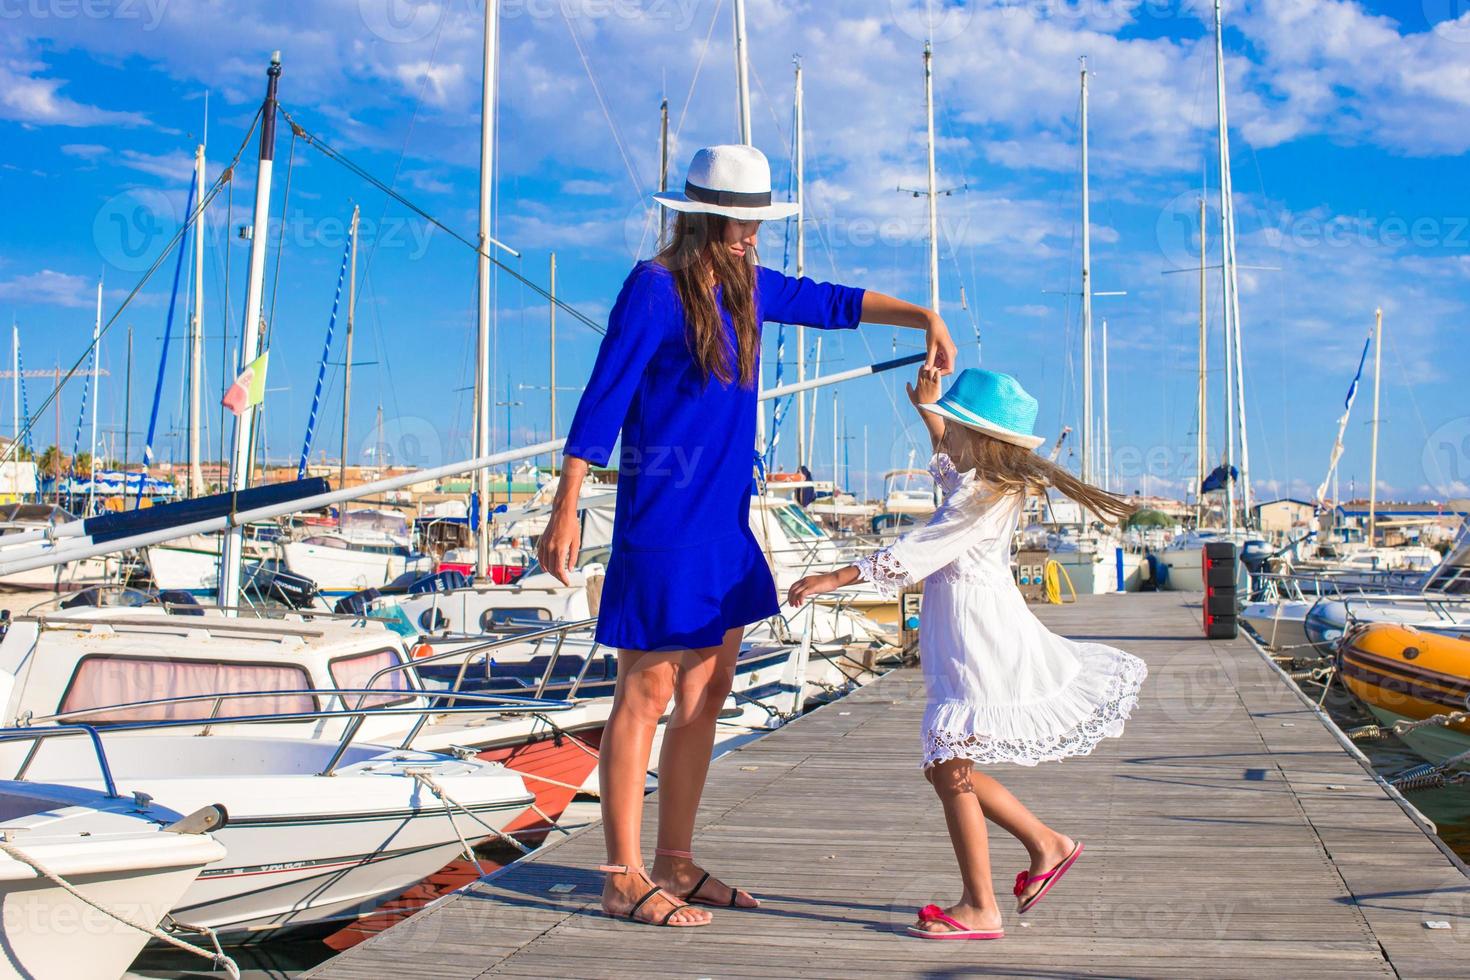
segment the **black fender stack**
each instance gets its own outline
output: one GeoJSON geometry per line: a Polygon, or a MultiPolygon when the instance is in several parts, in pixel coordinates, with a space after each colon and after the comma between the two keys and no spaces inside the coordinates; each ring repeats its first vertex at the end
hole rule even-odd
{"type": "Polygon", "coordinates": [[[1207,542],[1203,545],[1202,566],[1202,578],[1204,587],[1203,618],[1205,637],[1212,639],[1234,639],[1238,635],[1237,612],[1237,549],[1232,542],[1207,542]]]}

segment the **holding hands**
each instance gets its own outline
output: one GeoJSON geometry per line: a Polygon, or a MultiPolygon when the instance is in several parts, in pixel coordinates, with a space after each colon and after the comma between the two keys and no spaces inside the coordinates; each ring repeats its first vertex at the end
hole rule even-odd
{"type": "Polygon", "coordinates": [[[800,608],[809,597],[837,590],[853,583],[859,578],[857,566],[850,565],[836,571],[806,576],[792,585],[788,591],[787,603],[794,608],[800,608]]]}

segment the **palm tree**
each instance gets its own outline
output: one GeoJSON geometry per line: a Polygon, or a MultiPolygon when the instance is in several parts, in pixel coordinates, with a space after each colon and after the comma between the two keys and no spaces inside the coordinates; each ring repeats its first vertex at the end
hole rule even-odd
{"type": "Polygon", "coordinates": [[[39,459],[38,466],[41,472],[54,478],[59,478],[66,468],[67,463],[65,455],[61,452],[57,446],[53,445],[47,447],[39,459]]]}

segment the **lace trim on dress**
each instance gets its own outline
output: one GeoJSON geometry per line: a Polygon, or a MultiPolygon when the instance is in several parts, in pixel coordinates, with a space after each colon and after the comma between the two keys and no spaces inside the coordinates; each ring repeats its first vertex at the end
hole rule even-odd
{"type": "Polygon", "coordinates": [[[938,486],[947,494],[953,493],[963,485],[967,476],[973,476],[975,471],[971,470],[961,474],[947,453],[937,453],[932,456],[929,466],[929,471],[938,486]]]}
{"type": "Polygon", "coordinates": [[[1120,659],[1118,672],[1110,679],[1105,695],[1095,706],[1092,714],[1068,730],[1054,735],[1031,737],[1000,738],[976,732],[930,729],[924,733],[924,768],[961,757],[978,764],[1008,763],[1032,766],[1042,762],[1089,754],[1103,738],[1121,736],[1124,722],[1131,716],[1147,673],[1145,662],[1125,653],[1120,659]]]}
{"type": "Polygon", "coordinates": [[[891,547],[882,549],[858,560],[855,564],[862,579],[871,582],[884,597],[896,597],[900,590],[913,582],[912,576],[900,558],[894,554],[891,547]]]}

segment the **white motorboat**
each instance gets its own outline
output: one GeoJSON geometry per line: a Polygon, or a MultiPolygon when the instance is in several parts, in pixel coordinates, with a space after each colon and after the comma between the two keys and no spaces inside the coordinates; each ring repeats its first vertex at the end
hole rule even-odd
{"type": "MultiPolygon", "coordinates": [[[[1243,531],[1230,532],[1222,529],[1194,529],[1174,538],[1157,556],[1168,570],[1162,588],[1169,591],[1202,592],[1203,588],[1203,548],[1206,543],[1225,541],[1234,543],[1238,550],[1253,538],[1243,531]]],[[[1247,593],[1248,575],[1243,562],[1237,562],[1238,577],[1237,588],[1241,595],[1247,593]]]]}
{"type": "Polygon", "coordinates": [[[313,581],[323,597],[341,597],[365,588],[382,586],[408,574],[429,574],[433,569],[433,559],[414,550],[407,521],[401,514],[383,511],[359,510],[342,513],[340,526],[309,528],[303,536],[282,546],[288,571],[313,581]]]}
{"type": "MultiPolygon", "coordinates": [[[[170,909],[179,922],[212,928],[232,942],[356,917],[447,865],[468,844],[490,838],[526,810],[534,800],[520,777],[494,762],[351,743],[334,764],[339,742],[330,740],[177,731],[173,722],[137,723],[101,735],[114,782],[123,793],[141,793],[174,811],[187,812],[215,802],[229,813],[228,823],[213,835],[228,853],[216,855],[170,909]]],[[[26,777],[96,791],[104,788],[93,749],[85,738],[47,738],[30,758],[31,745],[16,741],[0,744],[0,772],[14,772],[26,761],[26,777]]]]}
{"type": "MultiPolygon", "coordinates": [[[[76,560],[7,575],[0,579],[0,592],[44,592],[67,593],[117,580],[119,564],[116,558],[96,557],[76,560]]],[[[6,535],[36,531],[75,521],[76,517],[62,508],[49,504],[12,503],[0,505],[0,545],[6,535]]]]}
{"type": "Polygon", "coordinates": [[[149,934],[86,903],[38,872],[37,866],[48,869],[98,903],[125,915],[139,925],[156,927],[195,882],[204,866],[226,859],[222,843],[192,828],[206,826],[206,820],[180,821],[179,814],[148,801],[78,787],[0,780],[0,819],[4,825],[4,853],[0,853],[0,910],[3,914],[3,940],[0,944],[0,979],[65,980],[81,977],[110,979],[121,976],[149,940],[149,934]]]}

